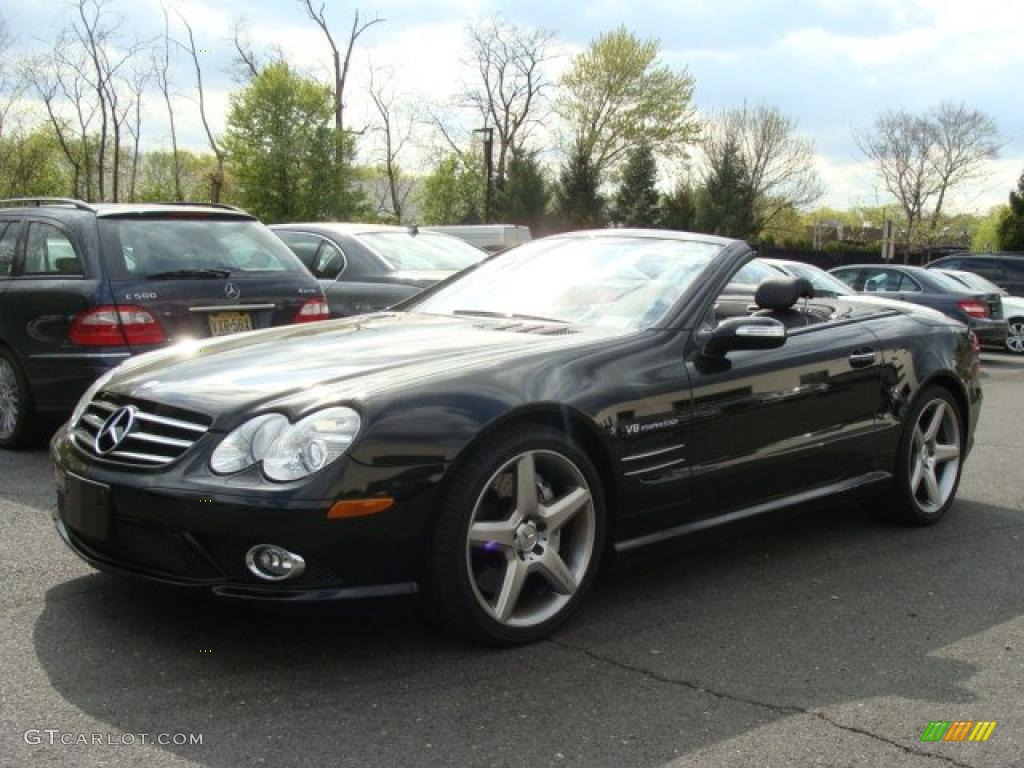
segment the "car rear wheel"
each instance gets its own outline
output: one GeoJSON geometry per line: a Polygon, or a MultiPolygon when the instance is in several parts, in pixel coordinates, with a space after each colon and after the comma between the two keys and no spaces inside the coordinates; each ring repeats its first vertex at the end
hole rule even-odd
{"type": "Polygon", "coordinates": [[[1008,333],[1005,344],[1008,351],[1015,354],[1024,354],[1024,318],[1010,318],[1008,325],[1008,333]]]}
{"type": "Polygon", "coordinates": [[[480,446],[454,476],[439,510],[427,583],[427,596],[440,623],[457,633],[477,641],[510,645],[534,641],[550,633],[572,614],[590,587],[599,566],[605,538],[605,515],[600,483],[586,453],[558,432],[542,427],[520,426],[480,446]]]}
{"type": "Polygon", "coordinates": [[[900,497],[900,503],[896,509],[898,520],[914,525],[930,525],[939,521],[953,503],[960,479],[964,456],[964,431],[958,406],[950,393],[944,387],[934,386],[924,391],[908,415],[901,440],[897,462],[897,493],[900,497]]]}
{"type": "Polygon", "coordinates": [[[15,448],[21,446],[28,434],[32,417],[32,401],[26,380],[14,355],[7,349],[0,347],[0,448],[15,448]]]}

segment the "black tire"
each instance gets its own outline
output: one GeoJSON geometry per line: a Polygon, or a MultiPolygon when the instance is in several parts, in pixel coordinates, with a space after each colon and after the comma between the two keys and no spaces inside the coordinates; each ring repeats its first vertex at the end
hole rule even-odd
{"type": "MultiPolygon", "coordinates": [[[[606,509],[600,480],[587,454],[574,442],[555,430],[543,426],[525,424],[510,427],[479,445],[457,469],[447,484],[440,503],[427,560],[424,588],[426,604],[432,618],[444,628],[466,639],[492,645],[518,645],[536,641],[550,634],[573,614],[591,587],[600,567],[606,539],[606,509]],[[592,531],[592,550],[575,584],[575,591],[564,597],[567,601],[551,616],[531,626],[512,626],[498,619],[481,604],[484,600],[477,588],[477,576],[471,573],[472,550],[468,545],[471,525],[478,503],[483,501],[485,493],[492,493],[499,473],[526,454],[571,462],[585,481],[593,508],[586,513],[587,541],[592,531]]],[[[541,593],[547,584],[530,575],[533,592],[541,593]]],[[[501,557],[529,557],[527,553],[516,554],[502,552],[501,557]]],[[[565,542],[559,537],[560,544],[553,549],[560,554],[565,542]]],[[[543,484],[542,468],[538,465],[536,475],[543,484]]],[[[561,600],[552,588],[550,599],[561,600]]],[[[514,507],[518,507],[518,491],[515,491],[514,507]]],[[[518,462],[514,480],[518,484],[518,462]]]]}
{"type": "Polygon", "coordinates": [[[934,525],[944,517],[954,502],[962,473],[966,435],[961,412],[955,399],[946,387],[931,385],[920,394],[907,414],[899,443],[894,484],[891,496],[892,503],[888,510],[890,519],[905,525],[920,526],[934,525]],[[957,457],[946,462],[951,465],[955,460],[955,471],[949,466],[950,477],[939,482],[941,503],[928,503],[928,490],[919,484],[916,492],[913,486],[915,467],[921,450],[916,443],[915,432],[924,413],[931,418],[938,402],[944,403],[945,411],[955,424],[957,457]]]}
{"type": "Polygon", "coordinates": [[[1013,317],[1008,320],[1008,325],[1009,333],[1004,344],[1005,349],[1011,354],[1024,355],[1024,317],[1013,317]]]}
{"type": "Polygon", "coordinates": [[[13,425],[6,426],[0,420],[0,449],[15,449],[25,445],[35,422],[34,406],[27,380],[15,355],[9,348],[0,346],[0,390],[0,416],[3,420],[5,406],[13,405],[13,425]]]}

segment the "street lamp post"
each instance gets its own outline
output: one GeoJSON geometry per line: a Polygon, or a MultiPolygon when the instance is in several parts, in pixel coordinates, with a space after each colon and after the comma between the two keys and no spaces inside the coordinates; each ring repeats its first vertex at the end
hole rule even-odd
{"type": "Polygon", "coordinates": [[[483,128],[475,129],[474,133],[482,134],[483,138],[483,148],[485,168],[486,189],[485,194],[484,223],[489,223],[491,217],[492,197],[493,175],[493,127],[485,127],[483,128]]]}

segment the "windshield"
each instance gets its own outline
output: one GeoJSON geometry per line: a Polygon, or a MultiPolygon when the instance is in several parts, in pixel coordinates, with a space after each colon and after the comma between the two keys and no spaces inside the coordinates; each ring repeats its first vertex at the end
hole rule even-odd
{"type": "Polygon", "coordinates": [[[278,238],[256,221],[232,219],[139,217],[135,218],[99,218],[99,228],[105,259],[112,279],[126,279],[159,276],[196,277],[235,276],[281,273],[301,273],[305,271],[298,259],[278,238]]]}
{"type": "Polygon", "coordinates": [[[420,233],[416,235],[406,232],[375,232],[359,234],[359,238],[378,254],[395,271],[459,271],[477,263],[487,256],[486,253],[458,239],[441,235],[435,235],[420,233]]]}
{"type": "Polygon", "coordinates": [[[638,330],[654,326],[669,310],[721,249],[717,244],[669,239],[605,236],[593,238],[558,238],[526,244],[484,264],[408,307],[413,311],[441,314],[472,314],[540,318],[579,324],[638,330]]]}
{"type": "Polygon", "coordinates": [[[783,263],[782,268],[797,276],[805,278],[810,281],[815,291],[831,293],[838,296],[855,295],[855,292],[844,283],[828,273],[814,266],[798,262],[787,261],[783,263]]]}

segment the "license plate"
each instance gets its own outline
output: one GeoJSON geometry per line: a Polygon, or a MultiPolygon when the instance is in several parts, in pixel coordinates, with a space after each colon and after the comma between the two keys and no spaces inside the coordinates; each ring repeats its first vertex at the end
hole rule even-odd
{"type": "Polygon", "coordinates": [[[66,525],[87,538],[99,541],[109,540],[111,533],[112,509],[110,490],[109,486],[84,479],[67,473],[63,498],[63,517],[66,525]]]}
{"type": "Polygon", "coordinates": [[[216,313],[209,316],[210,331],[213,336],[218,336],[253,330],[251,314],[242,312],[226,312],[224,313],[216,313]]]}

